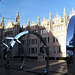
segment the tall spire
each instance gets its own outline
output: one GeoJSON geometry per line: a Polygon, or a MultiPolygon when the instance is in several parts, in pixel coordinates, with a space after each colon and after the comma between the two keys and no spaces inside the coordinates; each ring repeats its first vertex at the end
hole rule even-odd
{"type": "Polygon", "coordinates": [[[19,11],[17,9],[17,14],[15,20],[15,24],[17,25],[18,24],[19,25],[20,24],[19,17],[19,11]]]}
{"type": "Polygon", "coordinates": [[[50,26],[49,28],[52,32],[52,16],[50,11],[49,18],[49,24],[50,26]]]}
{"type": "Polygon", "coordinates": [[[67,14],[65,9],[64,7],[63,16],[63,21],[65,26],[69,25],[68,24],[67,19],[67,14]]]}
{"type": "Polygon", "coordinates": [[[65,8],[64,9],[63,14],[63,18],[67,17],[67,14],[65,8]]]}
{"type": "Polygon", "coordinates": [[[2,17],[1,24],[2,24],[2,28],[4,28],[4,17],[2,17]]]}
{"type": "Polygon", "coordinates": [[[4,22],[4,18],[3,16],[1,22],[4,22]]]}
{"type": "Polygon", "coordinates": [[[19,16],[19,10],[17,10],[17,16],[19,16]]]}
{"type": "Polygon", "coordinates": [[[4,18],[3,16],[0,24],[0,28],[2,28],[3,30],[4,26],[4,18]]]}
{"type": "Polygon", "coordinates": [[[67,11],[65,9],[64,7],[64,11],[67,11]]]}
{"type": "Polygon", "coordinates": [[[52,16],[50,11],[49,17],[49,21],[53,20],[52,19],[52,16]]]}
{"type": "Polygon", "coordinates": [[[57,16],[59,16],[57,11],[56,17],[57,16]]]}
{"type": "Polygon", "coordinates": [[[37,25],[40,25],[40,20],[38,15],[37,21],[37,25]]]}
{"type": "Polygon", "coordinates": [[[31,25],[30,24],[29,19],[28,17],[27,26],[31,25]]]}

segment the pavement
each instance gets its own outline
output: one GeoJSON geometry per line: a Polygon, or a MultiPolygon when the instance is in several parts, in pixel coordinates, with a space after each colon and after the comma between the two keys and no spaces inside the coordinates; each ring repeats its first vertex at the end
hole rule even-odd
{"type": "MultiPolygon", "coordinates": [[[[45,66],[47,66],[45,64],[47,63],[44,61],[40,61],[34,60],[36,61],[32,60],[26,61],[25,62],[23,70],[20,70],[19,68],[21,64],[21,61],[15,61],[17,60],[11,61],[10,62],[10,66],[7,70],[4,65],[5,65],[5,61],[4,60],[0,60],[0,75],[44,75],[45,66]]],[[[49,67],[49,71],[47,75],[70,75],[68,73],[68,69],[66,61],[61,61],[63,60],[59,61],[55,60],[50,60],[49,67]]]]}

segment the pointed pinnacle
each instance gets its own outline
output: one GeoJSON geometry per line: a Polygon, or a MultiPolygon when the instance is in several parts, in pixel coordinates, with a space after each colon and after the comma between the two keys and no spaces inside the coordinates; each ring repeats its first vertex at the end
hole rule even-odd
{"type": "Polygon", "coordinates": [[[29,23],[29,19],[28,17],[28,21],[29,23]]]}
{"type": "Polygon", "coordinates": [[[51,11],[49,16],[51,17],[51,11]]]}
{"type": "Polygon", "coordinates": [[[38,18],[39,20],[39,15],[38,18]]]}
{"type": "Polygon", "coordinates": [[[65,9],[64,7],[64,11],[67,11],[65,9]]]}

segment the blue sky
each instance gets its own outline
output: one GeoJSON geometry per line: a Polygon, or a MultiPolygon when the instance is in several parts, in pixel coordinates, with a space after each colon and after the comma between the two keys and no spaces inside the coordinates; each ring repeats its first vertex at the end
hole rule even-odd
{"type": "MultiPolygon", "coordinates": [[[[14,23],[16,14],[17,12],[17,10],[19,10],[20,20],[20,26],[24,25],[23,24],[23,23],[27,24],[28,17],[29,19],[31,24],[33,20],[37,23],[37,18],[39,15],[40,19],[41,22],[44,17],[47,19],[49,19],[49,13],[51,12],[53,20],[54,18],[55,17],[57,13],[63,17],[63,14],[64,6],[67,12],[68,17],[69,15],[72,10],[73,7],[75,10],[75,0],[3,0],[1,1],[0,2],[0,16],[1,14],[0,18],[0,22],[2,18],[1,16],[3,16],[7,18],[11,18],[13,16],[15,17],[10,20],[14,23]]],[[[8,23],[9,19],[4,19],[5,23],[5,27],[7,23],[8,23]]]]}

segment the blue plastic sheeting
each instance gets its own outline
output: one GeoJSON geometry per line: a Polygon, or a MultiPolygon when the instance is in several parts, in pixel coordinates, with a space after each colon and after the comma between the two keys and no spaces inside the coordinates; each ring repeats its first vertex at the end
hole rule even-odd
{"type": "Polygon", "coordinates": [[[9,46],[5,43],[2,44],[7,47],[9,46]]]}
{"type": "MultiPolygon", "coordinates": [[[[2,40],[9,39],[15,39],[12,37],[6,37],[2,40]]],[[[5,45],[7,48],[8,46],[8,45],[4,43],[2,44],[5,45]]],[[[16,41],[19,43],[22,43],[17,39],[16,41]]]]}
{"type": "Polygon", "coordinates": [[[72,44],[74,42],[72,41],[68,42],[72,44]]]}
{"type": "Polygon", "coordinates": [[[12,48],[16,42],[14,39],[15,39],[20,43],[21,43],[18,39],[22,36],[26,34],[28,34],[29,31],[26,31],[22,32],[16,35],[9,44],[10,44],[12,48]]]}
{"type": "Polygon", "coordinates": [[[68,45],[68,47],[73,47],[73,45],[68,45]]]}
{"type": "Polygon", "coordinates": [[[66,56],[69,57],[71,56],[69,55],[73,55],[73,51],[67,50],[66,52],[66,56]]]}
{"type": "Polygon", "coordinates": [[[13,39],[13,37],[5,37],[5,39],[13,39]]]}
{"type": "Polygon", "coordinates": [[[22,36],[28,33],[30,31],[26,31],[22,32],[15,36],[14,39],[18,39],[22,36]]]}

